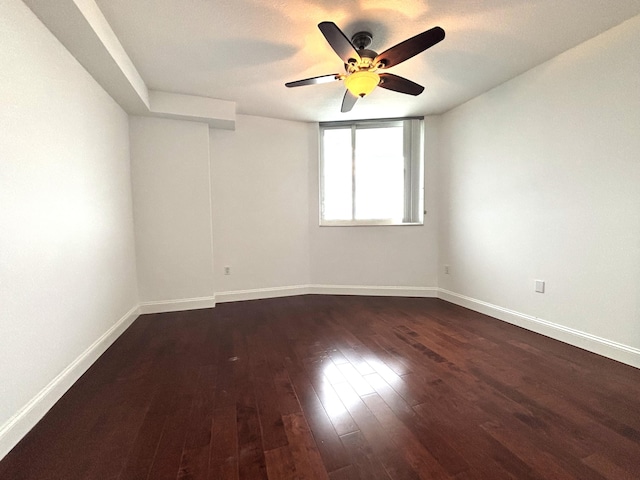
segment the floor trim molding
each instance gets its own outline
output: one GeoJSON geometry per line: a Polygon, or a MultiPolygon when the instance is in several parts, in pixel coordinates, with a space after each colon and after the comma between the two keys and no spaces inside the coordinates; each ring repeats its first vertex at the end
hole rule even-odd
{"type": "Polygon", "coordinates": [[[293,286],[272,287],[253,289],[217,292],[216,295],[216,302],[220,303],[273,298],[291,296],[309,294],[308,285],[291,285],[293,286]]]}
{"type": "Polygon", "coordinates": [[[198,309],[211,308],[216,306],[217,295],[212,296],[158,301],[140,302],[139,307],[141,314],[163,313],[198,309]]]}
{"type": "Polygon", "coordinates": [[[639,349],[568,327],[533,316],[512,310],[443,289],[438,289],[438,298],[449,302],[521,327],[526,329],[603,356],[635,367],[640,369],[640,349],[639,349]]]}
{"type": "Polygon", "coordinates": [[[25,405],[0,427],[0,460],[4,457],[42,418],[80,377],[134,321],[139,315],[138,305],[130,310],[112,326],[25,405]]]}
{"type": "Polygon", "coordinates": [[[433,287],[397,286],[365,286],[343,285],[310,285],[309,288],[311,294],[336,295],[385,296],[416,297],[431,298],[437,297],[439,288],[433,287]]]}
{"type": "Polygon", "coordinates": [[[437,297],[438,289],[434,287],[386,286],[331,285],[325,285],[314,284],[310,285],[298,285],[244,290],[221,292],[216,293],[215,298],[217,303],[262,299],[309,294],[336,295],[385,296],[422,297],[437,297]]]}

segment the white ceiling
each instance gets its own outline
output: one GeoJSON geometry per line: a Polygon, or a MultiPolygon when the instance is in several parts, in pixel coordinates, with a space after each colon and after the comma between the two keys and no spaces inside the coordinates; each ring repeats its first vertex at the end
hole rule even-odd
{"type": "Polygon", "coordinates": [[[358,118],[379,118],[442,113],[640,13],[640,0],[227,0],[96,0],[149,89],[236,101],[238,113],[307,121],[322,121],[358,118]],[[414,97],[379,88],[358,103],[349,114],[339,113],[345,85],[341,82],[286,89],[285,82],[326,74],[342,73],[342,62],[329,46],[316,26],[322,21],[334,21],[349,37],[357,31],[367,30],[375,35],[371,49],[380,52],[437,24],[446,30],[446,38],[431,49],[388,70],[425,86],[425,93],[414,97]]]}

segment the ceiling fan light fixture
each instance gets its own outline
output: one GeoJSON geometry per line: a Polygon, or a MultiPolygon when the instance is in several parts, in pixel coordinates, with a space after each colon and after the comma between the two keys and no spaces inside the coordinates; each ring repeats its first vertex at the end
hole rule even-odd
{"type": "Polygon", "coordinates": [[[344,113],[350,111],[358,99],[369,94],[378,86],[385,89],[413,96],[419,95],[424,91],[424,87],[403,77],[385,72],[377,74],[378,69],[384,70],[399,64],[428,49],[444,39],[446,34],[441,27],[436,26],[395,45],[380,54],[367,48],[372,40],[372,34],[368,32],[357,32],[350,41],[335,23],[328,21],[323,21],[317,25],[330,46],[342,61],[347,74],[333,74],[314,77],[285,83],[285,87],[295,87],[344,80],[347,91],[344,94],[341,110],[344,113]]]}
{"type": "Polygon", "coordinates": [[[347,89],[356,97],[363,97],[371,93],[380,82],[380,78],[378,74],[370,71],[357,71],[347,76],[344,81],[347,89]]]}

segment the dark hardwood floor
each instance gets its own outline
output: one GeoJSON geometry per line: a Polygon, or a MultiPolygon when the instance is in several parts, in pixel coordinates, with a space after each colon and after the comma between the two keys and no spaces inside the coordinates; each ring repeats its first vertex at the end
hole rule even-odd
{"type": "Polygon", "coordinates": [[[612,361],[436,299],[316,296],[302,296],[218,305],[215,309],[141,316],[90,369],[0,464],[1,479],[172,479],[504,479],[640,479],[640,370],[612,361]]]}

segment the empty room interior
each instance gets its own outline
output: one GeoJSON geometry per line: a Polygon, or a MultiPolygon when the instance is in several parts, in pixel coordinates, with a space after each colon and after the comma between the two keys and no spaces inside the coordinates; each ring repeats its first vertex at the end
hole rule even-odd
{"type": "Polygon", "coordinates": [[[318,0],[1,0],[0,5],[0,479],[640,479],[640,1],[318,0]]]}

